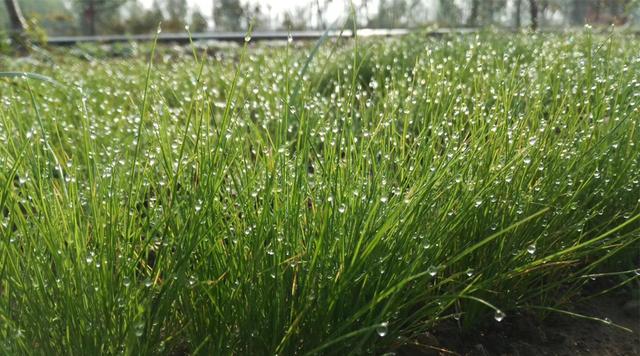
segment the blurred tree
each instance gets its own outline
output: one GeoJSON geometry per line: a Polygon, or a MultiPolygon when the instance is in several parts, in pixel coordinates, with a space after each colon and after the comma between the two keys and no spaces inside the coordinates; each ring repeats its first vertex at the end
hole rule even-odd
{"type": "Polygon", "coordinates": [[[213,17],[216,30],[233,31],[242,30],[242,28],[244,9],[239,0],[215,0],[213,8],[213,17]]]}
{"type": "Polygon", "coordinates": [[[522,7],[522,0],[515,0],[515,5],[514,22],[514,26],[519,29],[521,27],[522,7]]]}
{"type": "Polygon", "coordinates": [[[368,26],[375,28],[388,28],[401,27],[402,24],[405,23],[407,6],[406,0],[379,0],[377,13],[372,17],[368,26]]]}
{"type": "Polygon", "coordinates": [[[585,23],[586,9],[586,4],[585,0],[573,0],[570,9],[569,8],[570,14],[571,25],[581,25],[585,23]]]}
{"type": "Polygon", "coordinates": [[[165,10],[166,16],[165,20],[162,25],[163,29],[169,32],[183,32],[186,24],[187,14],[187,4],[186,0],[165,0],[165,4],[164,8],[165,10]]]}
{"type": "Polygon", "coordinates": [[[158,2],[154,1],[150,9],[145,9],[138,0],[134,0],[128,4],[124,12],[128,14],[128,18],[125,19],[126,31],[127,32],[135,34],[152,33],[157,29],[159,23],[164,21],[164,16],[161,8],[158,2]]]}
{"type": "MultiPolygon", "coordinates": [[[[33,21],[37,22],[40,28],[46,30],[48,35],[54,34],[55,35],[70,35],[75,33],[76,27],[71,25],[74,21],[73,13],[67,8],[65,0],[10,0],[18,4],[25,21],[25,29],[29,28],[29,22],[33,21]]],[[[5,28],[9,28],[11,24],[9,17],[10,12],[6,6],[7,0],[4,0],[0,2],[0,27],[5,28]]]]}
{"type": "Polygon", "coordinates": [[[190,24],[190,30],[194,32],[205,32],[208,28],[208,22],[204,15],[202,13],[199,8],[195,8],[191,15],[190,24]]]}
{"type": "Polygon", "coordinates": [[[577,1],[573,0],[571,10],[571,21],[573,25],[580,25],[586,23],[606,25],[612,24],[619,25],[625,24],[629,19],[629,17],[634,7],[637,7],[639,2],[636,0],[587,0],[577,1]]]}
{"type": "Polygon", "coordinates": [[[367,24],[371,21],[370,17],[370,13],[369,4],[370,0],[362,0],[361,3],[360,13],[364,13],[364,20],[365,24],[367,24]]]}
{"type": "Polygon", "coordinates": [[[461,10],[457,5],[455,0],[439,0],[438,19],[444,23],[448,26],[456,26],[460,24],[461,10]]]}
{"type": "Polygon", "coordinates": [[[479,0],[472,0],[471,3],[470,10],[470,14],[468,19],[467,24],[472,27],[478,26],[478,22],[479,4],[479,0]]]}
{"type": "Polygon", "coordinates": [[[261,5],[259,4],[252,5],[251,3],[247,3],[243,8],[243,13],[245,18],[245,22],[242,27],[247,29],[252,22],[253,30],[265,30],[268,26],[269,20],[266,15],[263,11],[261,5]]]}
{"type": "Polygon", "coordinates": [[[496,23],[498,20],[501,12],[506,12],[508,1],[506,0],[472,0],[469,6],[470,12],[466,22],[467,26],[476,27],[496,23]]]}
{"type": "MultiPolygon", "coordinates": [[[[108,29],[111,24],[120,17],[118,11],[122,5],[124,5],[127,0],[75,0],[75,6],[79,13],[81,29],[83,34],[88,35],[96,35],[98,32],[98,24],[102,25],[108,29]]],[[[121,21],[116,21],[114,22],[118,23],[121,21]]]]}
{"type": "Polygon", "coordinates": [[[26,35],[25,37],[26,24],[19,5],[17,0],[5,0],[5,5],[9,19],[10,27],[10,36],[14,45],[21,51],[27,49],[26,42],[26,35]]]}
{"type": "Polygon", "coordinates": [[[529,4],[530,16],[531,26],[530,24],[531,29],[535,31],[538,27],[538,4],[536,0],[529,0],[529,4]]]}
{"type": "Polygon", "coordinates": [[[306,26],[305,15],[305,8],[301,7],[295,7],[293,15],[289,12],[284,12],[283,19],[281,29],[289,31],[290,30],[295,31],[304,30],[306,26]]]}
{"type": "Polygon", "coordinates": [[[328,7],[332,2],[334,0],[325,0],[323,1],[319,0],[315,0],[315,3],[317,15],[317,22],[318,28],[324,30],[326,27],[326,23],[324,17],[324,15],[328,7]]]}
{"type": "Polygon", "coordinates": [[[20,35],[25,32],[26,27],[24,18],[20,7],[17,0],[4,0],[6,10],[9,18],[10,27],[11,33],[20,35]]]}

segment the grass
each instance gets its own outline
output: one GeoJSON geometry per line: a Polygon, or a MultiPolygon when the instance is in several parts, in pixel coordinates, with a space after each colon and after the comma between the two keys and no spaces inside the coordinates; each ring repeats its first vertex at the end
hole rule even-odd
{"type": "Polygon", "coordinates": [[[458,319],[463,330],[517,316],[521,312],[562,311],[595,275],[613,277],[621,287],[638,278],[637,256],[640,240],[640,63],[638,39],[617,35],[606,37],[586,33],[569,35],[508,35],[491,33],[428,40],[417,34],[405,38],[324,44],[306,67],[308,49],[295,43],[279,48],[249,45],[212,54],[181,55],[168,48],[142,48],[140,57],[103,59],[73,52],[30,63],[3,58],[5,71],[36,73],[48,77],[0,78],[0,205],[3,220],[0,232],[0,352],[4,354],[280,354],[380,353],[392,350],[448,319],[458,319]]]}

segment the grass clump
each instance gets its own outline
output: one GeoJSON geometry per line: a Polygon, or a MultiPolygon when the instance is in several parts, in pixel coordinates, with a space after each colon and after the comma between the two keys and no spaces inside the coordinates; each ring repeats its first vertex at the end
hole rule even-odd
{"type": "Polygon", "coordinates": [[[160,47],[150,58],[95,60],[56,56],[52,64],[14,64],[10,70],[36,72],[54,79],[60,86],[27,78],[4,78],[0,84],[0,161],[0,206],[3,216],[0,240],[0,348],[4,354],[316,354],[373,353],[393,349],[452,317],[467,328],[513,315],[518,311],[563,307],[595,273],[617,274],[623,284],[638,278],[636,257],[640,236],[639,126],[640,62],[637,39],[620,36],[566,35],[486,35],[425,39],[416,34],[402,39],[324,45],[303,71],[306,50],[297,47],[232,49],[222,57],[175,58],[160,47]]]}

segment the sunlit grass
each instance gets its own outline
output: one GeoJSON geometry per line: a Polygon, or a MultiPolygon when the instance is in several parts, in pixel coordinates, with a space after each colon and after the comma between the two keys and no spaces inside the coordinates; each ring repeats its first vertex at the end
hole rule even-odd
{"type": "Polygon", "coordinates": [[[0,78],[0,205],[3,219],[0,232],[0,352],[4,354],[248,354],[369,353],[390,350],[447,319],[459,319],[461,327],[498,322],[520,310],[543,311],[561,309],[595,273],[612,273],[623,283],[638,278],[637,253],[640,243],[640,60],[637,39],[615,36],[607,38],[589,34],[532,36],[488,34],[427,40],[416,34],[400,40],[328,43],[305,65],[309,49],[292,45],[280,48],[246,47],[197,58],[178,56],[160,47],[151,56],[101,60],[56,56],[53,63],[12,64],[7,70],[40,73],[56,82],[14,77],[0,78]]]}

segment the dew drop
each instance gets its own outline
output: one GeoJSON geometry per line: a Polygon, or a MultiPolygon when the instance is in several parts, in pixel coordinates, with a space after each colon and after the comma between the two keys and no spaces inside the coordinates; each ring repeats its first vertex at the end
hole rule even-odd
{"type": "Polygon", "coordinates": [[[388,322],[383,322],[377,326],[376,330],[377,334],[381,337],[384,337],[388,332],[388,322]]]}
{"type": "Polygon", "coordinates": [[[123,280],[123,284],[125,288],[128,288],[130,286],[131,282],[130,278],[125,276],[123,280]]]}
{"type": "Polygon", "coordinates": [[[287,41],[288,43],[292,43],[293,41],[293,36],[291,32],[288,33],[287,41]]]}
{"type": "Polygon", "coordinates": [[[474,272],[475,271],[471,268],[468,268],[465,272],[465,274],[469,277],[473,276],[474,272]]]}
{"type": "Polygon", "coordinates": [[[346,210],[346,206],[345,204],[341,204],[338,209],[339,213],[341,213],[341,214],[345,212],[346,210]]]}
{"type": "Polygon", "coordinates": [[[384,204],[386,204],[388,201],[388,197],[384,196],[380,198],[380,202],[384,204]]]}
{"type": "Polygon", "coordinates": [[[135,329],[135,334],[137,337],[141,337],[143,335],[144,329],[145,324],[141,322],[141,323],[136,324],[135,329]]]}
{"type": "Polygon", "coordinates": [[[506,316],[506,314],[500,310],[496,310],[494,315],[494,319],[498,322],[501,322],[506,316]]]}
{"type": "Polygon", "coordinates": [[[245,35],[244,40],[244,41],[248,43],[249,42],[251,41],[251,36],[252,35],[249,34],[245,35]]]}
{"type": "Polygon", "coordinates": [[[438,270],[438,268],[439,267],[431,265],[427,270],[427,273],[432,277],[433,277],[437,274],[438,270]]]}
{"type": "Polygon", "coordinates": [[[535,254],[536,250],[536,245],[534,244],[530,244],[527,248],[527,252],[532,255],[535,254]]]}
{"type": "Polygon", "coordinates": [[[529,157],[525,157],[523,160],[523,162],[527,165],[529,165],[531,162],[531,158],[529,157]]]}
{"type": "Polygon", "coordinates": [[[483,201],[479,199],[475,201],[474,206],[477,208],[481,206],[483,202],[483,201]]]}
{"type": "Polygon", "coordinates": [[[536,144],[537,140],[538,139],[534,136],[530,138],[529,139],[529,145],[533,146],[534,145],[536,144]]]}

